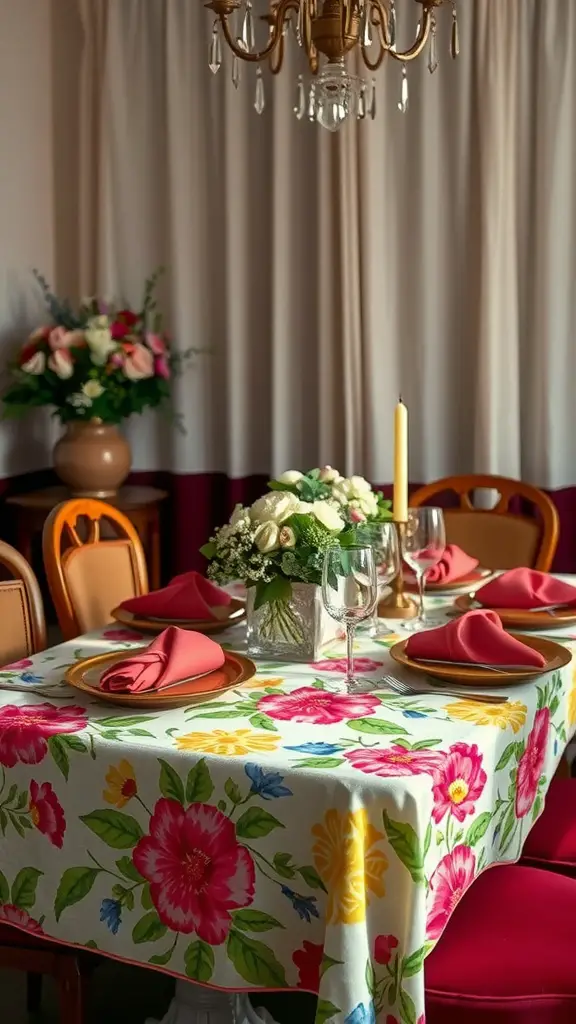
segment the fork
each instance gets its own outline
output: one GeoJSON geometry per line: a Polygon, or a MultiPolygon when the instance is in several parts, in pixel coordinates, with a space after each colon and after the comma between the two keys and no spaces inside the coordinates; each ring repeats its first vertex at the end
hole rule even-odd
{"type": "Polygon", "coordinates": [[[506,696],[499,695],[479,694],[450,689],[437,689],[436,686],[427,688],[418,688],[414,687],[402,680],[390,675],[385,675],[378,681],[386,684],[397,693],[405,696],[439,694],[482,703],[496,704],[505,703],[509,700],[506,696]]]}

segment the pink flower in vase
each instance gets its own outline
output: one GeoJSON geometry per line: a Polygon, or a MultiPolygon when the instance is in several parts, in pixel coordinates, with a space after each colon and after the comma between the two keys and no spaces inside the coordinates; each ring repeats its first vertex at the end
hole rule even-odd
{"type": "Polygon", "coordinates": [[[525,750],[518,763],[515,808],[517,818],[522,818],[530,811],[536,798],[539,781],[541,777],[546,755],[548,740],[550,720],[550,713],[548,708],[543,708],[536,713],[533,727],[529,735],[525,750]]]}
{"type": "Polygon", "coordinates": [[[435,803],[432,813],[433,820],[438,824],[449,811],[458,821],[463,822],[466,816],[474,813],[475,803],[481,795],[488,777],[482,767],[482,755],[475,744],[471,746],[458,742],[451,746],[435,779],[433,794],[435,803]]]}
{"type": "Polygon", "coordinates": [[[170,379],[171,373],[170,365],[165,357],[161,356],[154,359],[154,367],[155,375],[161,377],[166,380],[170,379]]]}
{"type": "Polygon", "coordinates": [[[155,333],[146,333],[146,343],[155,356],[164,356],[166,352],[166,345],[162,335],[155,333]]]}
{"type": "Polygon", "coordinates": [[[456,906],[468,888],[474,880],[476,864],[475,856],[471,848],[458,844],[451,852],[443,857],[430,879],[430,894],[432,901],[427,918],[426,932],[428,940],[435,940],[439,938],[456,906]]]}
{"type": "Polygon", "coordinates": [[[258,709],[274,719],[279,720],[329,725],[350,719],[364,717],[372,714],[381,706],[378,698],[368,695],[334,694],[311,687],[301,687],[288,694],[268,695],[259,700],[258,709]]]}

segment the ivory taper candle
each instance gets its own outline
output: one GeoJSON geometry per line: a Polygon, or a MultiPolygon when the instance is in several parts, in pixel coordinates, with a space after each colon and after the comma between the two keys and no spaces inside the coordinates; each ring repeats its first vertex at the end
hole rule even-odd
{"type": "Polygon", "coordinates": [[[408,415],[407,410],[400,395],[398,403],[395,408],[394,419],[394,467],[393,490],[393,518],[395,522],[403,523],[407,521],[408,499],[408,415]]]}

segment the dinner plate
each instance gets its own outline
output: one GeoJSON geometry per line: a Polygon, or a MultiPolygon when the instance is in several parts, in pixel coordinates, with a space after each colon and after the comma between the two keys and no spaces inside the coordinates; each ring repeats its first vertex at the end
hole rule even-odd
{"type": "Polygon", "coordinates": [[[100,683],[103,673],[113,665],[137,654],[147,648],[143,647],[130,650],[109,652],[81,660],[68,668],[65,674],[65,680],[71,686],[103,702],[124,707],[137,707],[161,710],[199,703],[232,689],[253,677],[257,670],[254,662],[241,654],[225,651],[225,662],[221,669],[200,676],[190,677],[162,691],[150,691],[143,693],[110,692],[102,690],[100,683]]]}
{"type": "Polygon", "coordinates": [[[529,667],[507,671],[496,672],[487,668],[475,667],[465,667],[446,664],[435,664],[411,658],[405,651],[409,638],[398,643],[390,648],[390,654],[395,661],[412,671],[436,678],[457,682],[459,686],[480,686],[501,687],[539,677],[548,672],[559,669],[570,663],[572,655],[568,649],[554,641],[539,637],[531,637],[524,635],[510,634],[527,646],[540,653],[546,658],[546,664],[540,669],[529,667]]]}
{"type": "MultiPolygon", "coordinates": [[[[470,591],[470,589],[487,580],[487,578],[493,574],[492,570],[484,568],[478,568],[455,580],[447,582],[430,583],[426,582],[426,592],[430,594],[437,593],[458,593],[461,591],[470,591]]],[[[406,589],[410,591],[417,591],[417,584],[412,578],[408,578],[405,582],[406,589]]]]}
{"type": "MultiPolygon", "coordinates": [[[[552,613],[544,611],[532,611],[524,609],[513,609],[495,608],[491,610],[496,612],[506,628],[510,627],[525,630],[544,630],[548,631],[557,627],[561,628],[569,625],[576,624],[576,608],[559,608],[552,613]]],[[[455,607],[463,613],[476,608],[487,608],[475,601],[474,594],[470,593],[457,598],[454,603],[455,607]]]]}
{"type": "Polygon", "coordinates": [[[224,609],[215,609],[214,611],[218,618],[207,620],[162,619],[150,616],[139,616],[119,606],[111,612],[112,617],[117,621],[133,629],[153,633],[159,633],[170,625],[207,634],[216,634],[242,621],[246,614],[246,606],[245,602],[232,597],[231,603],[224,609]]]}

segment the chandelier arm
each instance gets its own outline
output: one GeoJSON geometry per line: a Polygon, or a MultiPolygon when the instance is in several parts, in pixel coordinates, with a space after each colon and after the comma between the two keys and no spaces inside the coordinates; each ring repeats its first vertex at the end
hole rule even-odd
{"type": "Polygon", "coordinates": [[[385,50],[389,49],[389,21],[388,12],[382,0],[367,0],[370,7],[370,16],[371,24],[377,29],[378,35],[381,45],[385,50]]]}
{"type": "MultiPolygon", "coordinates": [[[[269,60],[269,66],[272,74],[277,75],[280,71],[282,67],[284,58],[284,32],[280,31],[277,45],[271,54],[269,60]]],[[[299,0],[287,0],[285,5],[284,18],[290,9],[297,12],[299,8],[299,0]]]]}
{"type": "Polygon", "coordinates": [[[271,36],[268,44],[263,50],[252,53],[238,46],[230,30],[227,13],[218,11],[218,15],[225,40],[234,56],[247,62],[254,63],[260,62],[271,56],[279,41],[287,11],[293,4],[295,0],[281,0],[278,6],[271,36]]]}
{"type": "Polygon", "coordinates": [[[407,50],[403,52],[398,51],[387,46],[387,51],[393,59],[404,63],[413,60],[421,54],[428,40],[430,33],[434,17],[434,7],[426,7],[423,11],[423,15],[420,23],[417,37],[413,45],[407,50]]]}
{"type": "Polygon", "coordinates": [[[363,60],[367,68],[371,71],[376,71],[381,65],[387,52],[387,48],[383,44],[379,34],[378,40],[380,45],[378,54],[375,60],[373,62],[369,57],[364,42],[361,42],[361,51],[363,60]]]}

